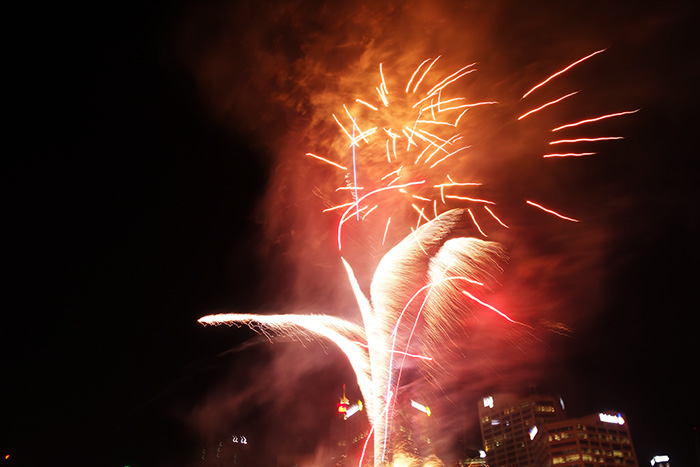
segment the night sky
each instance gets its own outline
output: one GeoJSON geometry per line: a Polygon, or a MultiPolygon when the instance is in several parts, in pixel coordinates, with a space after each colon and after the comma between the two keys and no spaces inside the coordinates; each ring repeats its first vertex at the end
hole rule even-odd
{"type": "MultiPolygon", "coordinates": [[[[188,465],[219,427],[208,423],[205,409],[263,384],[280,391],[236,412],[237,424],[262,438],[309,451],[326,433],[320,428],[331,415],[342,383],[352,379],[351,371],[337,350],[317,343],[270,345],[246,329],[204,328],[195,320],[215,310],[281,310],[284,304],[347,298],[347,292],[322,291],[300,283],[314,261],[298,266],[298,245],[311,243],[333,263],[332,234],[315,237],[299,212],[307,210],[269,187],[285,178],[289,158],[314,149],[286,144],[308,140],[287,136],[313,121],[302,64],[327,60],[325,70],[344,72],[340,60],[353,56],[353,46],[369,48],[374,27],[337,29],[344,56],[321,56],[321,45],[343,19],[378,13],[400,26],[411,14],[389,2],[341,7],[321,2],[181,2],[106,3],[29,6],[8,21],[17,23],[5,68],[11,84],[4,87],[11,104],[3,176],[4,275],[0,417],[0,463],[7,465],[188,465]]],[[[697,299],[698,188],[696,126],[700,74],[694,30],[698,7],[680,0],[657,5],[568,2],[566,6],[538,2],[527,9],[518,2],[440,2],[439,13],[453,22],[472,17],[476,32],[493,51],[477,57],[486,72],[509,77],[493,85],[505,90],[527,81],[523,70],[541,77],[602,44],[610,53],[577,79],[610,92],[599,98],[643,109],[620,125],[625,141],[605,148],[606,159],[586,163],[560,200],[594,220],[576,234],[571,226],[544,242],[539,229],[519,243],[508,237],[517,276],[540,249],[559,248],[568,237],[596,235],[593,271],[567,266],[560,283],[572,291],[546,303],[547,315],[572,324],[573,332],[547,341],[552,358],[536,358],[534,376],[516,381],[562,394],[572,416],[613,409],[626,413],[641,466],[655,454],[668,454],[674,467],[698,465],[697,299]]],[[[444,42],[454,24],[438,26],[440,34],[414,29],[434,49],[458,47],[444,42]]],[[[510,386],[501,377],[477,387],[488,391],[510,386]]],[[[528,297],[523,313],[536,308],[544,287],[528,297]]],[[[481,393],[462,400],[473,414],[481,393]]],[[[514,180],[516,170],[503,169],[503,186],[514,180]]],[[[537,227],[559,229],[549,218],[537,227]]],[[[480,49],[476,39],[464,54],[480,49]]]]}

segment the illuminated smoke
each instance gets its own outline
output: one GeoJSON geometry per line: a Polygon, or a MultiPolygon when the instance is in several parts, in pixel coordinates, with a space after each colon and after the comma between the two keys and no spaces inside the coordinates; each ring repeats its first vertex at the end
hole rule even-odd
{"type": "Polygon", "coordinates": [[[312,335],[329,339],[345,353],[356,374],[358,384],[363,394],[373,432],[375,465],[381,465],[391,458],[390,426],[395,397],[400,389],[400,375],[409,351],[419,343],[422,351],[438,357],[443,342],[451,337],[450,329],[460,324],[461,317],[479,308],[496,312],[512,323],[510,318],[472,295],[482,295],[494,282],[503,261],[503,252],[497,244],[470,238],[446,238],[457,226],[464,211],[453,210],[424,225],[387,253],[378,266],[371,284],[369,300],[363,293],[350,266],[345,262],[349,280],[357,299],[363,326],[339,318],[326,315],[274,315],[222,314],[205,316],[198,321],[203,324],[244,324],[269,337],[273,335],[292,335],[302,339],[312,335]],[[414,343],[416,327],[420,324],[420,336],[414,343]]]}
{"type": "MultiPolygon", "coordinates": [[[[578,179],[576,162],[595,160],[620,141],[594,139],[620,137],[615,125],[636,109],[625,102],[590,97],[591,86],[581,74],[615,52],[603,38],[580,39],[562,24],[522,5],[508,10],[499,2],[470,5],[450,1],[418,5],[384,2],[310,6],[307,2],[249,3],[207,11],[204,7],[189,19],[182,47],[195,72],[198,85],[218,121],[263,141],[276,163],[258,213],[265,230],[260,256],[271,272],[261,289],[279,291],[268,301],[280,312],[324,308],[346,321],[352,318],[346,278],[356,278],[355,296],[370,287],[371,308],[395,309],[421,287],[402,276],[394,303],[380,292],[393,284],[378,286],[393,251],[389,249],[413,229],[452,207],[467,207],[458,237],[484,237],[507,246],[511,262],[500,291],[483,306],[449,281],[421,293],[441,296],[441,302],[426,301],[420,325],[458,334],[439,350],[451,350],[455,357],[411,362],[433,369],[424,390],[432,390],[446,410],[470,403],[491,387],[518,387],[539,377],[541,364],[556,356],[541,328],[565,335],[591,318],[604,285],[600,270],[607,233],[595,211],[605,194],[587,190],[585,172],[578,179]],[[381,207],[394,207],[398,192],[383,192],[375,198],[387,202],[375,209],[352,204],[371,189],[360,190],[363,169],[374,182],[390,172],[360,160],[366,153],[355,152],[356,170],[352,164],[352,143],[380,146],[383,163],[388,139],[392,158],[394,141],[379,124],[373,134],[362,134],[375,126],[360,116],[376,117],[385,108],[381,92],[395,110],[398,95],[408,96],[427,68],[424,93],[455,72],[475,70],[444,89],[472,103],[490,103],[468,110],[451,130],[463,138],[448,144],[460,150],[432,168],[436,181],[406,188],[431,201],[417,200],[399,215],[380,217],[381,207]],[[452,302],[482,310],[477,314],[465,313],[447,325],[439,320],[440,306],[452,302]],[[548,39],[533,46],[521,33],[547,24],[548,39]],[[444,207],[439,184],[475,183],[445,194],[444,207]],[[496,311],[532,327],[513,325],[496,311]],[[338,226],[342,220],[342,251],[338,252],[338,226]],[[340,259],[341,254],[355,273],[349,276],[340,259]],[[431,188],[430,197],[417,191],[431,188]],[[346,207],[322,212],[345,203],[346,207]]],[[[430,338],[441,334],[420,329],[421,355],[432,356],[442,342],[430,338]]],[[[451,265],[441,249],[425,283],[438,281],[451,265]]],[[[462,422],[445,416],[444,437],[449,439],[462,422]]],[[[441,242],[442,249],[460,251],[469,244],[466,239],[441,242]]],[[[413,111],[403,119],[415,123],[414,101],[402,107],[413,111]]],[[[438,162],[437,154],[424,169],[438,162]]],[[[415,267],[409,263],[401,275],[415,267]]],[[[424,115],[437,107],[425,107],[424,115]]]]}

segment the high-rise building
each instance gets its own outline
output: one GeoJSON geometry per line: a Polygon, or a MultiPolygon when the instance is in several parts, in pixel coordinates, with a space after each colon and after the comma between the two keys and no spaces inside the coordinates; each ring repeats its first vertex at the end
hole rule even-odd
{"type": "Polygon", "coordinates": [[[612,412],[605,412],[586,416],[551,422],[536,426],[532,433],[532,449],[538,467],[571,467],[575,466],[586,467],[604,466],[609,467],[639,467],[627,423],[623,414],[612,412]]]}
{"type": "Polygon", "coordinates": [[[565,413],[563,403],[560,398],[544,395],[530,395],[525,397],[505,394],[498,394],[485,397],[478,406],[481,433],[488,465],[492,467],[535,467],[536,463],[531,440],[532,430],[536,427],[552,421],[565,419],[565,413]]]}
{"type": "Polygon", "coordinates": [[[337,417],[331,422],[331,446],[330,452],[332,465],[338,466],[353,465],[357,465],[362,448],[369,433],[370,427],[366,416],[363,410],[362,401],[351,404],[345,393],[345,385],[343,385],[343,394],[337,405],[338,413],[337,417]]]}

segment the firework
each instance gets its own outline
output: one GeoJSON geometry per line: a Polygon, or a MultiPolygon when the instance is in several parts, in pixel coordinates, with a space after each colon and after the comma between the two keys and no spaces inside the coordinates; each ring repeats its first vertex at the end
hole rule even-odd
{"type": "MultiPolygon", "coordinates": [[[[509,229],[499,214],[496,202],[478,194],[482,181],[457,177],[469,163],[471,145],[467,136],[459,131],[470,109],[498,104],[490,100],[469,99],[455,91],[456,83],[476,71],[475,64],[466,65],[449,74],[436,77],[440,57],[422,61],[403,83],[393,79],[379,63],[378,84],[332,117],[339,134],[323,155],[309,152],[305,156],[338,172],[341,181],[333,192],[338,203],[329,203],[324,212],[337,213],[337,248],[343,252],[343,227],[350,222],[377,226],[383,246],[391,230],[402,231],[403,240],[387,252],[376,267],[367,297],[363,292],[350,264],[341,257],[360,312],[357,323],[329,315],[275,315],[225,314],[205,316],[198,321],[206,325],[245,325],[269,338],[283,334],[301,339],[322,338],[334,342],[346,355],[356,375],[371,425],[371,433],[375,465],[384,465],[393,455],[389,438],[393,412],[406,358],[429,363],[440,353],[446,332],[466,314],[478,311],[493,313],[509,323],[527,327],[482,298],[495,282],[506,256],[498,243],[465,237],[449,238],[459,224],[468,220],[483,237],[488,237],[480,218],[509,229]],[[420,346],[413,340],[420,333],[420,346]]],[[[584,128],[597,122],[638,112],[634,110],[609,113],[557,126],[551,133],[584,128]]],[[[573,136],[550,141],[549,145],[573,146],[616,140],[621,136],[573,136]]],[[[548,77],[519,98],[529,103],[538,90],[575,66],[603,52],[605,48],[589,54],[548,77]]],[[[578,90],[533,106],[516,120],[522,120],[574,98],[578,90]]],[[[591,156],[596,152],[576,150],[542,155],[546,159],[591,156]]],[[[522,202],[566,221],[580,221],[529,200],[522,202]]]]}
{"type": "Polygon", "coordinates": [[[332,166],[342,173],[343,183],[335,191],[346,198],[325,210],[342,212],[338,222],[338,249],[342,250],[343,228],[348,221],[367,221],[381,226],[383,244],[390,229],[405,229],[407,221],[416,228],[452,208],[471,204],[482,210],[484,204],[494,205],[494,201],[478,198],[473,195],[480,185],[479,181],[460,179],[452,174],[456,166],[468,158],[471,145],[458,129],[468,111],[477,107],[495,105],[495,101],[469,99],[453,91],[456,83],[476,70],[474,63],[462,67],[446,76],[433,77],[440,57],[424,60],[403,84],[399,79],[391,80],[383,65],[379,65],[379,83],[368,96],[357,97],[352,104],[342,106],[343,111],[331,116],[338,128],[338,138],[332,145],[331,156],[307,155],[332,166]]]}
{"type": "MultiPolygon", "coordinates": [[[[415,68],[403,85],[400,78],[391,80],[383,64],[379,64],[378,85],[367,89],[368,96],[357,97],[352,104],[342,106],[343,111],[331,116],[338,128],[337,138],[326,149],[330,156],[307,155],[334,167],[343,175],[338,179],[343,181],[334,191],[342,197],[323,212],[340,212],[337,230],[337,246],[342,252],[344,227],[349,222],[377,225],[381,232],[376,234],[384,245],[391,230],[405,230],[402,235],[452,208],[466,208],[475,230],[484,237],[488,236],[479,218],[495,220],[501,227],[506,227],[495,201],[476,195],[483,181],[463,178],[472,156],[469,136],[461,132],[460,125],[467,117],[469,111],[477,107],[497,105],[497,101],[472,99],[460,94],[459,81],[477,70],[474,62],[444,77],[438,74],[439,60],[427,58],[415,68]]],[[[519,101],[534,100],[536,92],[571,69],[606,51],[602,48],[579,59],[551,75],[525,93],[519,101]]],[[[581,128],[599,121],[636,113],[640,109],[604,114],[557,126],[552,132],[581,128]]],[[[624,139],[620,136],[584,136],[551,140],[549,146],[568,146],[624,139]]],[[[537,105],[518,116],[518,121],[570,100],[582,91],[577,90],[537,105]]],[[[573,150],[542,155],[546,159],[591,156],[598,152],[573,150]]],[[[566,220],[573,219],[527,201],[523,202],[566,220]]]]}
{"type": "Polygon", "coordinates": [[[320,337],[332,341],[345,353],[356,375],[373,431],[375,465],[383,464],[390,454],[388,438],[395,396],[399,388],[401,372],[406,358],[430,360],[430,352],[438,346],[445,333],[462,315],[480,309],[493,311],[512,322],[511,318],[476,297],[488,290],[501,270],[504,254],[498,244],[465,237],[446,239],[465,215],[463,210],[452,210],[423,225],[387,253],[377,267],[370,288],[370,298],[362,292],[350,265],[343,260],[351,286],[357,299],[362,325],[329,315],[310,315],[288,314],[278,315],[222,314],[205,316],[198,321],[206,325],[245,325],[269,338],[278,335],[287,335],[302,339],[320,337]],[[413,339],[419,319],[421,323],[421,349],[415,353],[413,339]]]}

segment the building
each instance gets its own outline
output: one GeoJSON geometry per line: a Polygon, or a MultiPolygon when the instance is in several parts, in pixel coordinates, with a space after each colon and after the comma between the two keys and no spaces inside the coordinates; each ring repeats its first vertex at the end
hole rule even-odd
{"type": "Polygon", "coordinates": [[[599,466],[614,467],[639,467],[633,446],[627,422],[623,414],[614,412],[605,412],[582,417],[550,422],[538,426],[533,431],[532,449],[538,467],[548,467],[552,466],[565,467],[595,467],[599,466]]]}
{"type": "Polygon", "coordinates": [[[345,385],[343,385],[343,394],[337,405],[338,410],[337,415],[331,424],[330,443],[331,441],[330,453],[331,457],[329,465],[340,466],[350,465],[357,466],[362,449],[369,434],[370,426],[363,408],[362,402],[358,400],[355,404],[351,404],[345,393],[345,385]]]}
{"type": "Polygon", "coordinates": [[[480,427],[487,463],[491,467],[536,467],[535,453],[532,449],[531,434],[536,426],[542,426],[549,422],[565,419],[564,405],[560,398],[543,395],[531,395],[526,397],[504,394],[498,394],[483,398],[478,408],[480,427]]]}
{"type": "Polygon", "coordinates": [[[217,440],[203,447],[193,463],[193,465],[204,467],[209,467],[246,466],[255,465],[254,460],[254,455],[250,447],[249,441],[245,435],[239,433],[235,433],[217,440]]]}

